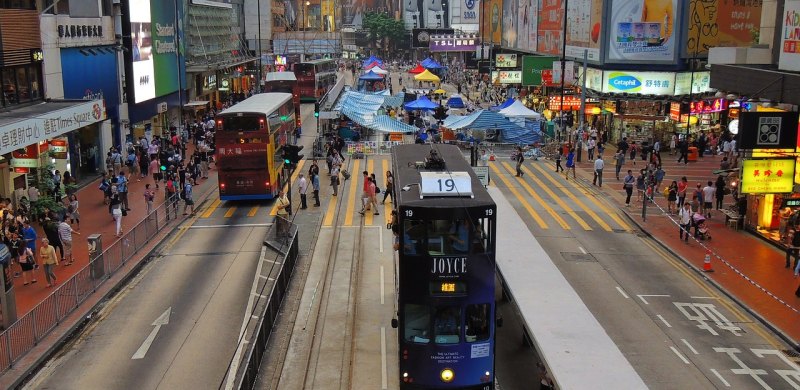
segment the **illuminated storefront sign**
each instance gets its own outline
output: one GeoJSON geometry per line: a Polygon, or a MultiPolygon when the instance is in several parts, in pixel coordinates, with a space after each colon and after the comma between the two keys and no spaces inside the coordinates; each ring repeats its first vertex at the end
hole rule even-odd
{"type": "Polygon", "coordinates": [[[605,71],[603,78],[603,92],[608,93],[650,94],[655,95],[671,95],[674,93],[675,73],[669,72],[639,72],[617,71],[605,71]]]}
{"type": "Polygon", "coordinates": [[[742,174],[741,193],[789,193],[793,190],[796,160],[792,159],[752,159],[743,161],[742,174]]]}
{"type": "Polygon", "coordinates": [[[697,114],[703,114],[723,111],[727,109],[728,103],[726,99],[721,98],[705,101],[690,102],[690,113],[694,115],[697,114]]]}
{"type": "MultiPolygon", "coordinates": [[[[576,96],[564,96],[563,110],[580,110],[581,102],[580,97],[576,96]]],[[[560,103],[561,100],[559,96],[554,96],[549,98],[549,102],[548,107],[550,110],[561,111],[560,103]]]]}

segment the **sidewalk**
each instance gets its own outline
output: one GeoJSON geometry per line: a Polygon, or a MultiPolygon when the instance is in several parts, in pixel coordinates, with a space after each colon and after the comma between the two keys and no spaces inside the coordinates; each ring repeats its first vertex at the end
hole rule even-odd
{"type": "MultiPolygon", "coordinates": [[[[794,295],[799,280],[793,277],[793,271],[785,268],[785,253],[752,233],[743,230],[737,231],[725,226],[725,217],[718,211],[712,212],[712,218],[707,220],[712,240],[708,241],[699,241],[690,240],[688,245],[678,238],[678,225],[654,205],[648,205],[646,222],[642,220],[641,213],[642,202],[635,202],[633,196],[630,209],[624,207],[625,192],[622,188],[622,182],[615,179],[613,166],[610,159],[614,148],[609,148],[604,155],[606,162],[604,186],[600,188],[591,185],[593,166],[588,162],[578,163],[578,171],[582,178],[582,184],[600,194],[604,194],[619,205],[622,211],[628,214],[629,218],[673,253],[698,270],[702,270],[706,249],[711,250],[713,268],[715,272],[703,274],[753,314],[759,317],[788,342],[797,347],[800,340],[800,299],[794,295]]],[[[719,168],[720,156],[706,156],[703,160],[686,165],[676,163],[677,158],[664,153],[661,161],[666,173],[662,187],[686,175],[692,189],[698,182],[705,186],[707,181],[717,179],[711,172],[719,168]]],[[[636,170],[646,167],[641,159],[634,165],[627,160],[622,172],[628,169],[636,170]]],[[[655,196],[657,205],[666,211],[666,200],[659,192],[655,196]]],[[[725,197],[725,208],[734,200],[729,196],[725,197]]]]}
{"type": "MultiPolygon", "coordinates": [[[[79,234],[73,234],[73,255],[75,262],[69,266],[64,266],[63,262],[54,269],[59,282],[63,282],[69,279],[89,263],[87,236],[95,234],[101,234],[102,245],[105,249],[121,238],[115,236],[115,223],[108,211],[108,206],[103,204],[103,192],[98,189],[100,178],[98,178],[79,190],[77,194],[79,203],[80,225],[79,234]]],[[[54,291],[51,287],[47,289],[43,268],[33,271],[38,283],[25,286],[22,282],[22,278],[14,278],[14,288],[16,301],[17,317],[19,318],[30,311],[54,291]]],[[[146,207],[143,195],[145,188],[145,184],[151,184],[151,188],[156,189],[151,175],[138,182],[139,175],[130,178],[128,197],[131,209],[123,219],[122,224],[122,231],[126,232],[132,227],[144,220],[146,215],[146,207]]],[[[156,193],[153,209],[157,209],[165,200],[163,184],[156,193]]],[[[41,243],[41,238],[45,236],[40,224],[34,223],[37,234],[37,250],[41,243]]],[[[194,193],[199,194],[205,190],[203,183],[208,179],[199,181],[194,193]]],[[[187,147],[187,156],[194,152],[194,146],[190,143],[187,147]]],[[[78,230],[78,225],[73,225],[73,229],[78,230]]],[[[178,213],[182,213],[182,202],[178,213]]]]}

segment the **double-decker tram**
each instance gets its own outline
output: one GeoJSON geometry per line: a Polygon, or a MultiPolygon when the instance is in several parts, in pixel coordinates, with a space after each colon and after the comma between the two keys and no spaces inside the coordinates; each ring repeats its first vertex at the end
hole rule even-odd
{"type": "Polygon", "coordinates": [[[456,146],[438,145],[401,145],[393,147],[392,151],[398,224],[394,231],[399,241],[397,319],[391,323],[398,328],[400,389],[466,389],[487,390],[494,389],[496,205],[456,146]]]}
{"type": "Polygon", "coordinates": [[[336,84],[337,74],[336,75],[337,65],[333,59],[323,59],[293,64],[293,69],[299,88],[299,92],[301,101],[310,102],[315,102],[323,96],[336,84]]]}
{"type": "Polygon", "coordinates": [[[292,93],[260,93],[252,96],[219,113],[216,118],[216,135],[218,176],[220,200],[243,200],[270,199],[276,196],[281,186],[280,171],[284,164],[280,148],[290,142],[296,131],[299,114],[299,106],[294,103],[292,93]]]}

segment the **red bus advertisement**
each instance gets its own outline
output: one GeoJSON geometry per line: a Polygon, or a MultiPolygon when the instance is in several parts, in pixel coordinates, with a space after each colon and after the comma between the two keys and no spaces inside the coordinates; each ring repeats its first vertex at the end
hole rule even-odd
{"type": "Polygon", "coordinates": [[[329,59],[324,59],[295,64],[293,69],[299,86],[300,96],[301,101],[314,102],[323,96],[335,85],[337,77],[336,71],[337,69],[336,61],[329,59]]]}
{"type": "Polygon", "coordinates": [[[217,165],[219,169],[219,195],[221,200],[254,200],[275,198],[282,183],[280,172],[284,162],[279,149],[293,139],[297,128],[299,109],[293,102],[292,94],[278,92],[257,94],[219,113],[216,118],[217,131],[215,137],[217,148],[217,165]]]}

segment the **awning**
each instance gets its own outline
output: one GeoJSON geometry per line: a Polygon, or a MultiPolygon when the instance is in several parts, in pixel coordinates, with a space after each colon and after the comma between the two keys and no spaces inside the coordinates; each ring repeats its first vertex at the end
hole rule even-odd
{"type": "Polygon", "coordinates": [[[210,101],[190,101],[183,106],[186,107],[206,106],[209,102],[210,101]]]}

